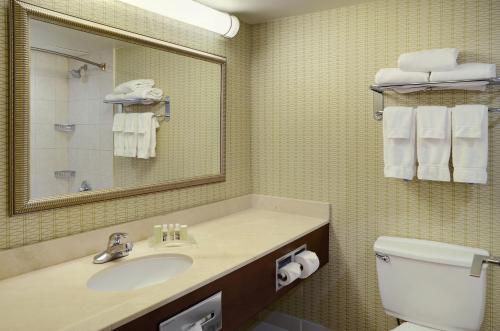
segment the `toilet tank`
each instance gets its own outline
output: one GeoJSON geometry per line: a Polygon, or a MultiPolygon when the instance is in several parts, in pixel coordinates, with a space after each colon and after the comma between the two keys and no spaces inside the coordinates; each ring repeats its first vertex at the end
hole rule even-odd
{"type": "Polygon", "coordinates": [[[374,245],[378,277],[378,282],[383,306],[387,314],[415,324],[448,331],[479,330],[484,317],[486,290],[486,263],[479,278],[470,276],[469,273],[474,254],[489,255],[486,250],[423,240],[393,237],[379,237],[374,245]]]}

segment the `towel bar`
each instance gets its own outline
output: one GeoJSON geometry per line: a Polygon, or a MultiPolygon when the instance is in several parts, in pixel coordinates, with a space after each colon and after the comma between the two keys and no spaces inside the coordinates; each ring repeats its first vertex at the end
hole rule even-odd
{"type": "Polygon", "coordinates": [[[170,97],[166,96],[163,100],[150,102],[151,103],[143,103],[146,101],[151,101],[149,100],[132,100],[110,101],[104,101],[104,103],[120,105],[120,107],[119,112],[123,112],[123,107],[125,106],[138,105],[151,105],[160,103],[164,103],[165,104],[164,113],[162,114],[155,114],[155,117],[163,118],[165,121],[169,121],[171,117],[170,97]]]}
{"type": "MultiPolygon", "coordinates": [[[[452,81],[438,82],[418,83],[402,84],[380,85],[371,85],[370,88],[373,92],[377,92],[374,95],[373,105],[374,109],[373,116],[375,120],[379,121],[383,119],[383,110],[385,106],[384,93],[386,91],[393,91],[398,88],[424,88],[420,91],[425,91],[438,90],[443,87],[450,88],[450,85],[464,83],[480,83],[484,82],[486,86],[490,85],[492,86],[496,85],[500,85],[500,76],[495,78],[488,79],[470,80],[462,80],[452,81]]],[[[500,108],[489,108],[489,112],[500,112],[500,108]]]]}
{"type": "Polygon", "coordinates": [[[498,265],[496,266],[500,266],[500,257],[491,256],[477,255],[478,254],[474,255],[473,262],[470,271],[470,276],[476,277],[480,277],[481,275],[482,267],[484,263],[498,265]]]}

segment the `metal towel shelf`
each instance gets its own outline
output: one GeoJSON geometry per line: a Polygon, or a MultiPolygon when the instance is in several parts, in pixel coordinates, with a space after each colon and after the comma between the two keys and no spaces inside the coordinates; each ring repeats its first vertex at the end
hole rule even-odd
{"type": "MultiPolygon", "coordinates": [[[[484,86],[495,85],[500,85],[500,77],[495,78],[488,79],[470,80],[444,81],[442,82],[415,83],[403,84],[394,84],[372,85],[370,87],[371,91],[376,92],[374,96],[374,111],[373,116],[375,120],[379,121],[383,119],[384,99],[384,91],[394,91],[399,88],[422,88],[420,91],[443,90],[444,87],[450,90],[453,84],[474,83],[484,83],[484,86]]],[[[500,108],[489,108],[489,112],[500,112],[500,108]]],[[[464,89],[457,86],[457,90],[464,89]]]]}
{"type": "Polygon", "coordinates": [[[160,103],[164,103],[165,104],[164,113],[160,115],[156,114],[155,117],[159,117],[164,119],[165,121],[169,121],[171,117],[170,101],[170,97],[168,96],[163,99],[164,100],[154,101],[148,99],[146,100],[131,100],[109,101],[104,101],[104,103],[120,105],[120,107],[119,112],[123,112],[123,106],[142,105],[152,105],[160,103]]]}

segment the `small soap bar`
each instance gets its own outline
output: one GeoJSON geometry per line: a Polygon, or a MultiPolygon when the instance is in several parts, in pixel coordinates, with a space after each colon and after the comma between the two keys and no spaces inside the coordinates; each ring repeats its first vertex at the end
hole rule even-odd
{"type": "Polygon", "coordinates": [[[153,239],[155,244],[161,243],[163,239],[163,232],[162,225],[155,225],[153,229],[153,239]]]}
{"type": "Polygon", "coordinates": [[[163,237],[162,239],[165,243],[165,241],[169,241],[169,235],[168,226],[167,224],[163,224],[162,227],[162,237],[163,237]]]}
{"type": "Polygon", "coordinates": [[[174,240],[180,240],[180,224],[175,224],[174,231],[174,240]]]}
{"type": "Polygon", "coordinates": [[[174,228],[174,224],[168,224],[168,240],[175,240],[174,228]]]}
{"type": "Polygon", "coordinates": [[[181,225],[180,228],[180,240],[186,241],[187,239],[188,241],[188,226],[186,225],[181,225]]]}

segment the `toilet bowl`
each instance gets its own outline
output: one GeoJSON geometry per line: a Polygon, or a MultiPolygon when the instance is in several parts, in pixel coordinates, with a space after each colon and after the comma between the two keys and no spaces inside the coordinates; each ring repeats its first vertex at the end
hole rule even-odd
{"type": "MultiPolygon", "coordinates": [[[[406,322],[394,329],[398,331],[429,331],[433,330],[456,331],[479,331],[484,316],[486,293],[486,272],[482,272],[480,277],[473,277],[469,275],[470,269],[474,255],[490,255],[486,250],[424,240],[393,237],[379,237],[374,245],[380,294],[385,312],[390,315],[406,322]]],[[[483,269],[488,267],[484,264],[483,269]]]]}

